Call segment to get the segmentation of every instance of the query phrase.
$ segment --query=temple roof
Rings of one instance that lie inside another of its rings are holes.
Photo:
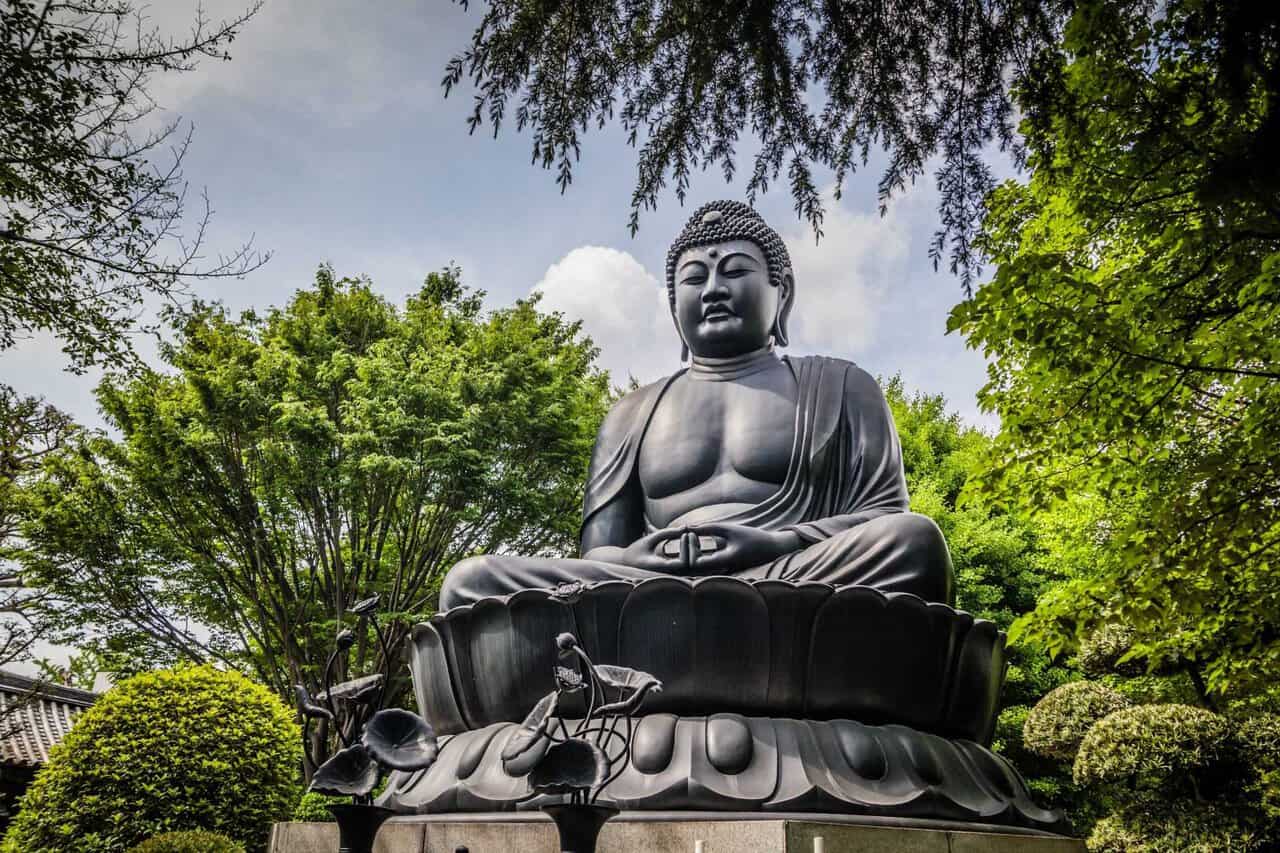
[[[65,736],[80,713],[97,699],[96,693],[0,671],[0,765],[28,767],[37,767],[48,761],[50,749]]]

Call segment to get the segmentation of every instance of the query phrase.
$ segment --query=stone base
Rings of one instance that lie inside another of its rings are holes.
[[[662,815],[628,813],[606,823],[599,840],[598,853],[694,853],[696,842],[702,841],[704,853],[956,853],[1085,853],[1083,841],[1045,833],[990,826],[960,826],[940,821],[907,821],[837,816],[758,817],[745,815]],[[443,815],[397,817],[382,826],[373,853],[454,853],[463,846],[471,853],[559,853],[555,826],[543,815]],[[334,823],[279,823],[274,826],[268,853],[338,853],[338,834]]]

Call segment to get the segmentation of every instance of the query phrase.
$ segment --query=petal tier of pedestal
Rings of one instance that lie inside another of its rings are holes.
[[[630,810],[864,814],[893,817],[993,823],[1064,832],[1063,814],[1036,807],[1018,773],[1003,759],[973,741],[950,740],[897,725],[871,726],[847,720],[821,721],[745,717],[731,713],[696,718],[654,713],[638,721],[631,757],[622,773],[604,789],[601,799]],[[500,755],[519,725],[499,723],[448,738],[435,765],[425,771],[393,774],[379,802],[404,812],[498,812],[538,808],[542,799],[533,797],[526,778],[507,773]]]
[[[588,587],[571,603],[541,589],[451,609],[414,628],[411,650],[417,701],[438,732],[448,734],[480,729],[497,722],[519,722],[550,688],[557,653],[552,639],[562,632],[574,633],[595,662],[623,665],[651,673],[663,681],[663,691],[646,699],[645,713],[665,712],[689,716],[725,713],[811,720],[852,719],[871,724],[901,724],[925,732],[989,744],[1004,670],[1004,636],[992,622],[907,594],[885,594],[870,588],[768,580],[749,582],[726,577],[660,578],[639,583],[609,582]],[[570,705],[564,713],[582,712]]]

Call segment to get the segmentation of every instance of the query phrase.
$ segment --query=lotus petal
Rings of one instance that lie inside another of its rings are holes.
[[[370,793],[377,784],[380,774],[378,766],[374,762],[363,744],[357,743],[336,753],[317,770],[312,779],[310,789],[326,795],[341,796],[364,796]]]
[[[301,684],[295,684],[295,692],[299,707],[304,716],[308,718],[320,718],[332,720],[334,715],[327,709],[317,704],[313,701],[305,687]]]
[[[609,762],[603,751],[592,742],[574,738],[551,746],[530,772],[528,779],[530,786],[539,793],[562,794],[578,790],[586,790],[602,784],[609,774]]]
[[[348,611],[349,612],[362,617],[371,615],[376,612],[377,607],[380,602],[380,595],[375,593],[371,596],[361,600],[350,607]]]
[[[504,763],[513,761],[544,739],[559,696],[559,691],[553,691],[542,698],[531,711],[521,726],[521,732],[513,736],[504,750],[501,757]]]
[[[363,732],[362,742],[372,757],[381,764],[403,772],[425,769],[434,762],[438,753],[437,739],[431,726],[417,714],[398,708],[380,710],[370,719]]]

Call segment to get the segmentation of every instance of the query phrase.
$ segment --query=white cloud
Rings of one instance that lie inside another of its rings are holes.
[[[884,218],[872,213],[852,213],[828,195],[822,240],[816,244],[806,225],[782,235],[790,253],[796,277],[796,306],[789,331],[792,344],[805,351],[847,357],[866,352],[875,344],[882,305],[888,300],[890,283],[903,279],[908,255],[909,232],[893,206]]]
[[[583,246],[572,250],[559,261],[551,265],[533,289],[543,295],[542,309],[560,312],[569,318],[582,321],[584,330],[601,350],[600,363],[609,370],[615,384],[625,384],[629,375],[643,382],[652,381],[678,368],[679,342],[671,320],[664,285],[629,253],[607,247]]]

